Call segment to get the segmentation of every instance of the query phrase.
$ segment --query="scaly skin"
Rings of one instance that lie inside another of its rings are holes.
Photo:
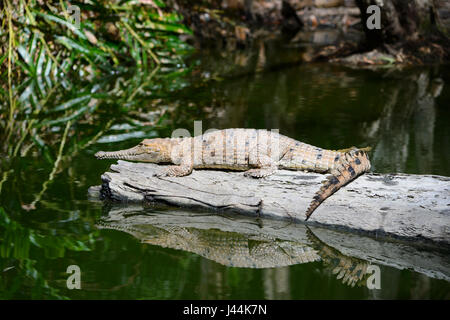
[[[98,152],[95,156],[99,159],[117,159],[157,163],[173,163],[162,175],[179,177],[189,175],[193,169],[223,169],[245,171],[244,175],[256,178],[266,177],[274,173],[277,169],[302,170],[333,174],[331,175],[316,195],[306,213],[306,221],[323,201],[345,185],[370,169],[370,162],[366,152],[352,147],[349,152],[327,150],[303,143],[277,133],[264,130],[248,129],[228,129],[215,131],[191,138],[168,138],[146,139],[133,148],[112,152]]]

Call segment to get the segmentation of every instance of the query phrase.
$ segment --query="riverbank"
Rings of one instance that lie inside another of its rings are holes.
[[[199,5],[193,5],[187,1],[173,1],[175,7],[184,17],[184,23],[193,30],[194,37],[190,39],[196,47],[215,46],[230,51],[251,46],[261,46],[261,43],[278,39],[287,46],[308,47],[308,53],[301,57],[304,62],[323,61],[358,66],[366,66],[417,65],[450,62],[450,43],[448,36],[450,29],[450,21],[448,14],[450,7],[447,3],[440,1],[422,5],[417,11],[432,10],[431,18],[422,14],[414,20],[414,12],[410,12],[411,19],[405,18],[404,30],[415,27],[417,30],[412,31],[413,37],[406,36],[378,41],[379,36],[365,27],[367,16],[360,13],[367,8],[364,1],[352,0],[328,0],[252,1],[207,1]],[[390,24],[384,20],[395,19],[403,12],[394,12],[388,4],[381,12],[384,25],[381,26],[381,33],[388,33],[391,28]]]

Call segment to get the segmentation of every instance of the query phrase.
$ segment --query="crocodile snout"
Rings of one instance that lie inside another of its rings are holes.
[[[94,156],[98,159],[120,159],[125,160],[129,159],[132,160],[137,157],[135,156],[137,155],[134,149],[130,149],[110,152],[101,151],[97,152]]]
[[[105,157],[106,153],[104,151],[100,151],[96,153],[95,154],[94,156],[98,159],[103,159]]]
[[[120,158],[125,156],[126,155],[116,152],[108,152],[100,151],[96,153],[95,154],[94,156],[98,159],[120,159]]]

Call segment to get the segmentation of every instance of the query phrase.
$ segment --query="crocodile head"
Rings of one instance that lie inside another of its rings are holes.
[[[162,139],[158,138],[156,139],[145,139],[140,143],[134,147],[127,149],[116,151],[108,152],[100,151],[95,154],[96,159],[115,159],[145,162],[159,163],[166,162],[171,162],[171,145],[167,139]]]

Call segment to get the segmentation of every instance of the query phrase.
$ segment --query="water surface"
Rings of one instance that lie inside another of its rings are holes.
[[[342,282],[324,257],[316,261],[279,266],[233,266],[198,253],[191,241],[190,249],[142,241],[142,234],[154,234],[155,225],[149,224],[146,231],[138,236],[117,228],[99,227],[99,221],[107,219],[115,207],[88,200],[87,188],[100,184],[100,176],[114,161],[96,161],[92,155],[99,150],[114,150],[132,146],[144,137],[168,136],[176,128],[185,128],[193,133],[193,120],[202,120],[203,129],[236,127],[278,129],[282,134],[323,148],[338,149],[354,146],[373,146],[371,157],[374,171],[383,173],[398,172],[450,176],[450,111],[449,66],[438,66],[375,70],[360,70],[324,64],[277,65],[276,52],[269,45],[262,56],[261,50],[248,54],[238,52],[226,56],[203,51],[200,58],[192,57],[191,70],[168,89],[165,84],[149,78],[149,84],[136,91],[127,92],[127,86],[139,77],[132,73],[105,80],[106,85],[117,89],[123,100],[111,101],[101,96],[88,100],[93,112],[81,120],[73,123],[60,165],[54,170],[54,162],[59,144],[45,152],[32,151],[21,157],[4,157],[1,163],[0,226],[0,298],[141,299],[368,299],[376,298],[399,299],[450,299],[449,253],[443,249],[420,247],[413,250],[439,258],[433,269],[442,271],[441,276],[417,270],[379,264],[381,272],[381,290],[370,290],[364,285],[351,286]],[[273,245],[273,240],[256,240],[247,234],[228,233],[219,227],[201,231],[202,247],[235,245],[229,239],[239,239],[247,250]],[[66,98],[84,91],[92,93],[93,83],[80,83],[57,95],[50,103],[57,107]],[[78,265],[82,272],[82,290],[68,290],[66,286],[68,265]],[[151,216],[181,212],[174,208],[151,207],[134,210],[133,215]],[[324,246],[343,259],[367,263],[364,259],[349,256],[321,238]],[[65,128],[62,124],[42,139],[60,139]],[[208,216],[213,213],[181,210],[183,214]],[[305,238],[305,242],[294,247],[315,245]],[[174,235],[169,232],[158,231],[167,237]],[[128,109],[126,101],[136,102]],[[189,228],[190,235],[200,232]],[[217,239],[217,230],[225,233]],[[177,232],[174,242],[182,239]],[[375,239],[379,246],[388,246]],[[261,249],[263,257],[269,252]]]

